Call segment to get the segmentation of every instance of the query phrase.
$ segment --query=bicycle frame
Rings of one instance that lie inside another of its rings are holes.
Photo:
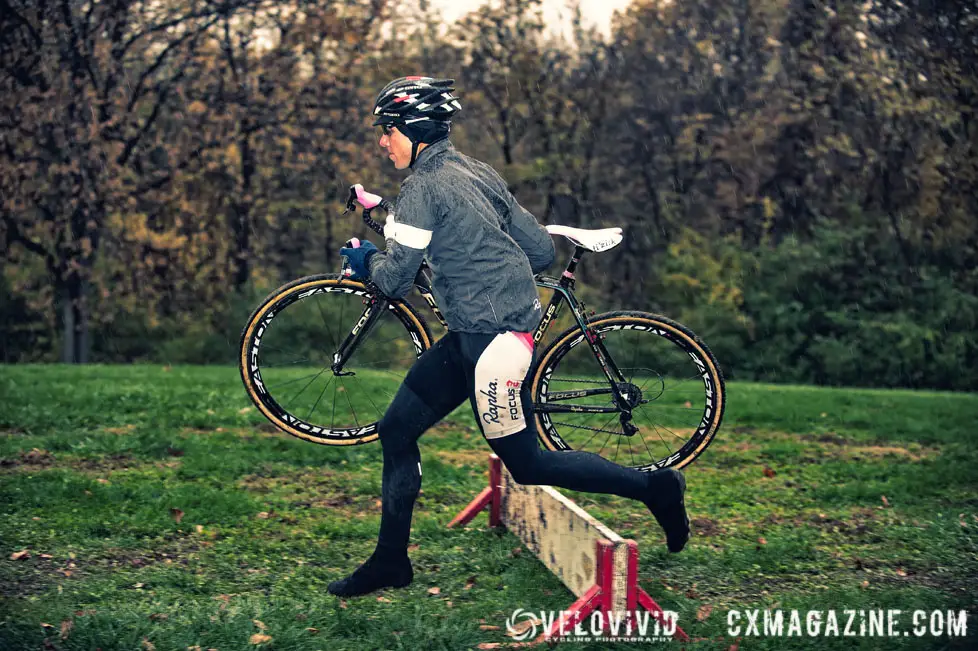
[[[622,413],[624,420],[631,416],[631,404],[619,385],[625,383],[624,376],[608,353],[599,336],[588,326],[585,304],[578,300],[573,292],[575,281],[574,273],[586,249],[578,246],[559,279],[540,275],[535,277],[536,285],[554,291],[533,336],[534,342],[538,344],[559,314],[565,301],[570,307],[574,317],[603,373],[609,382],[610,388],[550,393],[548,403],[536,406],[537,411],[587,413]],[[376,287],[375,298],[369,302],[354,327],[335,353],[331,370],[338,375],[345,375],[342,367],[359,346],[390,302]],[[431,288],[427,264],[423,264],[414,281],[415,288],[443,326],[448,326],[437,304]],[[609,407],[551,404],[555,401],[608,393],[613,393],[616,406]]]

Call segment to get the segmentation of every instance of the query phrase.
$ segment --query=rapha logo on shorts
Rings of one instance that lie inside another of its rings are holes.
[[[488,383],[488,392],[484,389],[480,389],[480,393],[486,396],[488,406],[487,410],[481,414],[484,422],[489,423],[499,424],[499,405],[497,400],[498,394],[498,380],[494,380]]]
[[[482,418],[485,423],[500,424],[500,411],[503,407],[498,403],[498,379],[488,382],[488,391],[482,388],[479,392],[487,397],[487,410],[482,413]],[[508,380],[506,383],[506,396],[507,402],[506,409],[508,409],[510,420],[515,421],[519,420],[521,417],[518,400],[521,381]]]

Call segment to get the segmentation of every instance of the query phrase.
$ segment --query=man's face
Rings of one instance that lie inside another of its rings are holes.
[[[380,146],[385,150],[389,157],[394,163],[396,170],[402,170],[408,168],[411,160],[412,142],[394,126],[388,125],[383,128],[384,130],[379,142]]]

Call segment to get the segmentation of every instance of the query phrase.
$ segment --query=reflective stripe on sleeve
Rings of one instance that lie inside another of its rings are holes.
[[[425,249],[430,243],[432,236],[432,231],[413,226],[395,221],[392,231],[392,239],[402,245],[415,249]]]

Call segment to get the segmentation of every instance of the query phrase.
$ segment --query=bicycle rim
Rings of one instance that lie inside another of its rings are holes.
[[[615,402],[611,385],[603,373],[581,331],[575,327],[559,335],[542,356],[535,372],[532,386],[540,435],[548,447],[555,450],[582,450],[595,453],[622,465],[648,470],[665,467],[682,467],[693,461],[711,442],[721,422],[725,401],[723,378],[715,359],[703,342],[684,326],[659,316],[643,313],[623,312],[600,315],[590,321],[590,326],[599,337],[623,377],[618,386],[630,399],[630,417],[624,420],[638,430],[629,435],[622,418],[622,409]],[[607,409],[608,413],[584,413],[594,408]]]
[[[339,345],[357,325],[374,296],[364,284],[331,276],[300,279],[273,293],[251,317],[242,336],[241,359],[242,378],[253,402],[272,423],[289,434],[318,443],[337,445],[365,443],[377,439],[377,425],[412,364],[431,344],[431,337],[421,317],[399,302],[391,302],[338,374],[330,368]]]

